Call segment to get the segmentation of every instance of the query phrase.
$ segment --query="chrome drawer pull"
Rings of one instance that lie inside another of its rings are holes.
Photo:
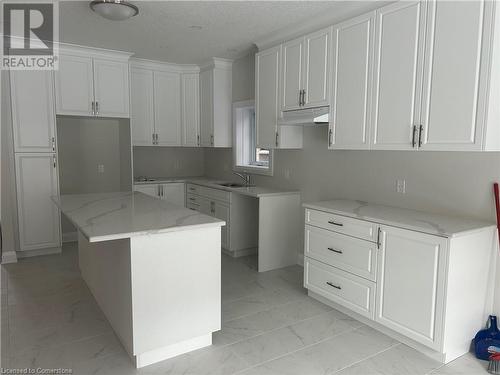
[[[343,251],[335,249],[334,248],[328,247],[327,249],[330,251],[340,254],[343,254]]]
[[[332,220],[329,220],[328,223],[334,225],[339,226],[343,226],[343,223],[338,223]]]
[[[339,290],[343,289],[341,287],[341,286],[336,285],[331,282],[326,282],[326,284],[330,286]]]
[[[190,197],[189,200],[194,201],[196,201],[196,198],[194,198]]]

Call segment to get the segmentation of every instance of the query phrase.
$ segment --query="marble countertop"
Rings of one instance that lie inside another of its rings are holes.
[[[138,192],[114,192],[115,193],[79,194],[62,195],[51,198],[59,208],[82,233],[91,242],[96,242],[128,238],[135,236],[201,228],[203,227],[224,226],[225,222],[207,215],[157,199]]]
[[[464,218],[434,214],[413,210],[381,205],[355,200],[333,200],[303,204],[304,207],[364,220],[386,225],[402,228],[444,237],[454,237],[477,231],[495,228],[493,223]]]
[[[228,182],[230,181],[226,181],[216,180],[204,177],[153,177],[154,181],[134,181],[134,185],[148,184],[152,184],[182,182],[195,184],[217,189],[241,194],[258,198],[262,197],[277,196],[296,194],[300,194],[300,191],[295,191],[289,190],[256,186],[244,187],[225,187],[218,184]]]

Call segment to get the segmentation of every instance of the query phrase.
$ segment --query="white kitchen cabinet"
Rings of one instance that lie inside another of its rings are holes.
[[[57,161],[54,153],[15,153],[15,159],[17,198],[19,233],[19,245],[20,251],[34,250],[48,248],[57,248],[61,247],[60,228],[60,212],[50,198],[59,194],[58,183]]]
[[[193,147],[200,146],[200,127],[199,92],[199,73],[183,73],[181,76],[181,88],[182,126],[182,145]]]
[[[372,149],[407,150],[415,149],[418,143],[417,129],[420,119],[423,55],[425,38],[426,2],[410,2],[400,1],[387,6],[377,11],[376,29],[374,82],[373,127]]]
[[[281,77],[281,110],[284,111],[305,108],[324,106],[329,105],[330,71],[330,51],[331,27],[318,31],[297,39],[283,43],[282,48]]]
[[[93,69],[92,66],[92,58],[88,56],[78,56],[68,55],[61,53],[59,57],[59,68],[55,74],[56,110],[58,115],[94,116],[95,114]]]
[[[178,205],[184,207],[185,205],[185,185],[182,181],[178,183],[150,184],[135,184],[133,190],[137,191],[152,197],[167,201],[167,202]]]
[[[216,59],[214,57],[213,61],[200,67],[200,132],[201,138],[200,142],[203,147],[232,147],[232,63],[230,60]]]
[[[373,41],[375,13],[372,12],[334,26],[332,42],[333,57],[332,80],[332,102],[330,110],[329,137],[329,149],[368,149],[370,145],[370,112],[372,81],[373,51]]]
[[[10,78],[14,152],[55,152],[56,141],[53,82],[53,73],[49,71],[10,70]]]
[[[255,94],[256,100],[255,105],[257,146],[263,148],[269,149],[282,148],[302,148],[303,131],[301,126],[278,126],[279,106],[279,79],[281,51],[282,51],[281,45],[265,50],[261,51],[256,54],[255,68]]]
[[[381,227],[381,245],[379,255],[377,287],[377,304],[376,320],[385,326],[414,340],[435,349],[439,349],[442,326],[441,324],[443,311],[446,255],[446,239],[439,237],[392,227]]]
[[[131,80],[131,108],[130,119],[132,144],[135,146],[147,146],[152,145],[154,141],[154,118],[153,85],[153,71],[151,70],[132,66],[130,70]]]
[[[162,146],[181,146],[181,105],[180,101],[181,97],[180,78],[180,73],[175,73],[154,71],[154,119],[156,139],[156,144]]]
[[[134,185],[134,190],[155,198],[160,198],[160,194],[159,185],[157,184],[138,184]]]
[[[128,60],[131,54],[89,49],[91,48],[65,47],[61,46],[61,50],[59,58],[59,68],[55,74],[56,108],[56,114],[61,115],[114,117],[129,118],[129,79]]]
[[[226,222],[226,225],[221,228],[221,247],[228,249],[229,247],[229,236],[230,230],[229,226],[230,222],[230,205],[226,204],[216,201],[211,201],[212,209],[212,215],[217,218]]]
[[[94,96],[96,115],[103,117],[129,117],[129,67],[128,62],[118,62],[113,60],[93,58],[94,80]]]

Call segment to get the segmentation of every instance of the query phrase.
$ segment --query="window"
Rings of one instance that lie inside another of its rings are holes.
[[[257,140],[254,101],[245,101],[243,102],[237,102],[233,104],[233,125],[234,145],[233,149],[234,169],[235,171],[258,174],[272,175],[272,150],[264,149],[257,147]]]

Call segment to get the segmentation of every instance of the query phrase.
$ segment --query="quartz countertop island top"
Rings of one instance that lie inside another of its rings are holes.
[[[444,237],[453,237],[481,230],[494,228],[496,226],[492,223],[478,220],[459,217],[441,215],[414,210],[375,204],[357,200],[339,200],[334,200],[303,204],[304,207],[330,213],[364,220],[401,228]]]
[[[300,194],[300,191],[275,188],[257,186],[241,187],[233,187],[221,186],[220,183],[225,183],[230,181],[224,181],[212,179],[204,177],[154,177],[149,181],[134,180],[134,185],[155,184],[170,183],[181,182],[194,184],[227,191],[241,194],[258,198],[263,197],[288,195],[291,194]]]
[[[138,192],[116,192],[112,193],[82,194],[69,194],[51,198],[59,208],[88,240],[90,242],[96,242],[128,238],[136,236],[215,226],[224,226],[225,222],[207,215],[157,199]]]

